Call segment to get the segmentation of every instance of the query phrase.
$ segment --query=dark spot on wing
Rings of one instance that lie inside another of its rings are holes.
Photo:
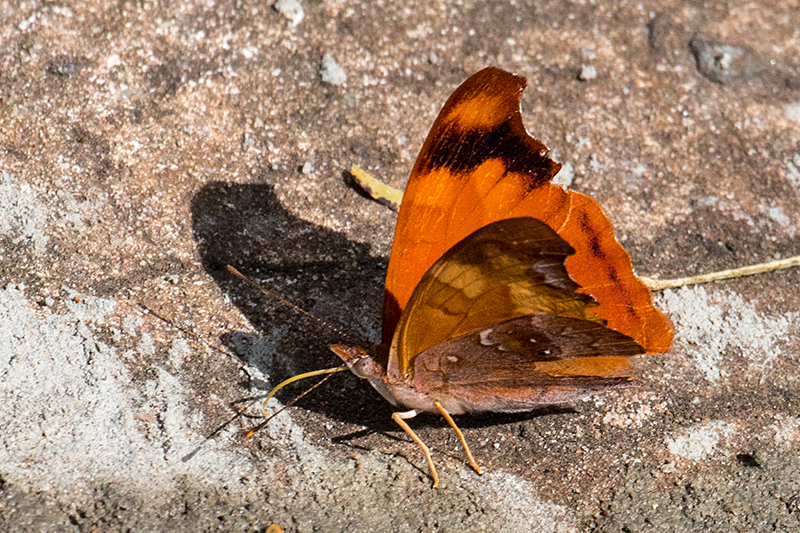
[[[518,130],[522,127],[514,124],[513,117],[491,131],[459,131],[454,128],[448,129],[439,137],[434,139],[428,152],[430,155],[425,163],[423,173],[445,167],[453,173],[467,175],[488,159],[500,159],[506,167],[506,171],[521,174],[528,177],[524,194],[548,182],[560,165],[541,153],[546,148],[526,133],[520,135]]]
[[[618,283],[620,278],[619,277],[617,269],[613,264],[609,264],[607,268],[608,279],[615,283]]]
[[[605,254],[602,248],[598,236],[594,236],[590,238],[589,243],[592,254],[596,257],[600,259],[605,259]]]

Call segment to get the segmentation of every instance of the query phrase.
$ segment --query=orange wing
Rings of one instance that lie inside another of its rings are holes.
[[[390,344],[402,312],[422,276],[447,250],[479,228],[496,221],[516,217],[530,217],[543,221],[577,251],[566,263],[570,277],[599,303],[592,311],[607,321],[608,327],[629,336],[651,353],[666,352],[672,340],[672,325],[652,304],[650,293],[634,274],[629,256],[616,239],[610,224],[597,203],[586,196],[549,183],[561,166],[547,157],[547,147],[529,135],[523,125],[519,104],[526,80],[495,68],[486,68],[472,76],[451,95],[436,120],[417,160],[406,188],[398,219],[387,275],[383,313],[383,344]]]

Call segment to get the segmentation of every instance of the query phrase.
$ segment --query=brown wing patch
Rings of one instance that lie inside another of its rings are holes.
[[[468,236],[444,254],[425,274],[415,289],[401,318],[392,342],[388,371],[391,379],[407,378],[416,355],[456,337],[487,327],[511,318],[538,313],[543,313],[603,322],[589,309],[596,305],[592,297],[578,293],[579,286],[569,277],[563,263],[574,250],[543,222],[530,218],[514,218],[488,224]]]
[[[634,338],[650,353],[666,352],[672,340],[672,324],[653,306],[649,291],[634,275],[629,256],[615,238],[610,223],[594,200],[578,193],[566,191],[549,183],[561,165],[546,157],[548,148],[528,134],[523,125],[519,105],[525,79],[493,68],[487,68],[472,76],[454,92],[440,113],[422,149],[408,183],[398,219],[387,276],[383,313],[383,343],[389,343],[414,289],[428,269],[451,247],[481,227],[499,220],[516,217],[532,217],[545,222],[577,251],[566,264],[570,276],[600,304],[592,310],[608,321],[608,326]]]
[[[639,384],[630,378],[629,357],[643,353],[644,349],[627,336],[611,330],[596,322],[547,314],[534,314],[504,321],[491,327],[454,338],[421,353],[414,361],[413,389],[435,397],[452,397],[466,404],[465,411],[525,411],[538,406],[570,401],[605,388]]]

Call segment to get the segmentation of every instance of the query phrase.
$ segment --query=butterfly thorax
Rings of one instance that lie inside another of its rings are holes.
[[[387,352],[385,346],[374,346],[369,348],[355,347],[333,344],[328,347],[341,358],[355,375],[368,381],[382,396],[394,406],[434,413],[439,412],[433,403],[438,400],[451,414],[461,414],[472,411],[464,406],[458,399],[446,394],[430,394],[431,391],[420,391],[414,387],[412,378],[404,379],[392,379],[388,377],[385,363]]]

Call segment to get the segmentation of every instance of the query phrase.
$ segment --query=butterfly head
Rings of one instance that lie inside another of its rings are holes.
[[[383,366],[377,361],[377,357],[369,350],[362,347],[354,347],[337,344],[333,344],[328,347],[343,360],[354,374],[361,378],[367,379],[374,378],[382,379],[386,372],[384,364]]]
[[[368,381],[385,399],[395,406],[401,405],[414,406],[400,398],[407,387],[389,382],[386,371],[388,356],[388,348],[384,346],[374,346],[367,349],[360,347],[353,347],[337,344],[333,344],[328,347],[341,358],[355,375]]]

